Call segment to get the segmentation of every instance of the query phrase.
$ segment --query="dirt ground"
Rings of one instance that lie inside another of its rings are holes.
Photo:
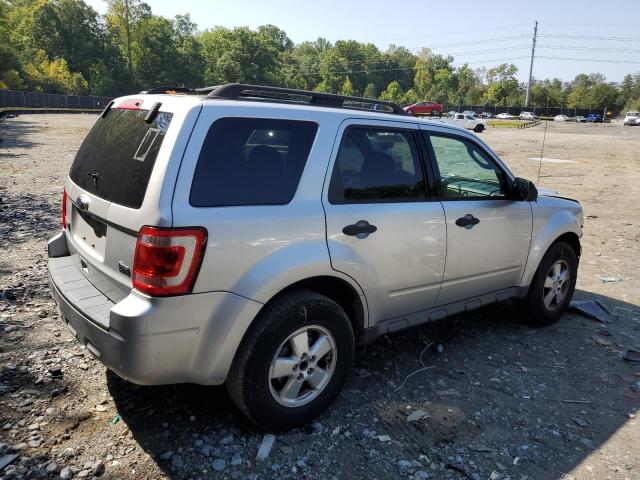
[[[117,378],[83,349],[60,322],[48,290],[45,255],[46,240],[59,229],[61,190],[73,156],[95,117],[88,115],[27,115],[0,122],[0,478],[29,478],[198,479],[330,479],[640,479],[640,366],[623,361],[624,350],[640,346],[640,129],[620,125],[548,124],[539,184],[580,200],[585,210],[585,232],[576,298],[602,300],[617,316],[615,323],[603,324],[575,314],[566,314],[556,325],[535,330],[518,323],[518,312],[509,306],[494,307],[383,338],[359,353],[342,395],[328,412],[306,428],[278,434],[267,460],[255,461],[263,433],[248,423],[230,403],[223,388],[191,386],[137,387]],[[545,124],[529,129],[491,129],[480,135],[519,176],[537,180],[542,142]],[[407,421],[408,414],[423,411],[418,421]],[[421,360],[430,368],[404,379],[422,366]]]

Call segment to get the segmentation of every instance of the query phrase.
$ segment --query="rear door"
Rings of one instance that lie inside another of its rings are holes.
[[[428,133],[425,137],[435,173],[438,193],[445,211],[447,230],[447,257],[443,281],[437,305],[442,305],[516,286],[522,276],[530,247],[532,226],[532,212],[529,202],[510,199],[509,192],[510,173],[471,135],[429,126]]]
[[[194,99],[157,96],[117,100],[112,108],[98,118],[79,149],[70,170],[67,186],[66,236],[69,247],[78,268],[101,293],[115,303],[125,297],[131,289],[130,275],[138,230],[144,225],[170,226],[171,222],[170,196],[173,186],[171,179],[177,171],[184,144],[179,133],[182,128],[188,129],[197,116],[199,102]],[[146,118],[150,110],[158,102],[157,111],[151,118]]]
[[[375,322],[413,313],[432,307],[437,297],[444,269],[446,234],[443,209],[438,200],[429,196],[417,125],[403,122],[367,121],[354,119],[343,122],[338,132],[323,195],[327,229],[327,241],[333,268],[354,278],[365,291],[371,321]]]

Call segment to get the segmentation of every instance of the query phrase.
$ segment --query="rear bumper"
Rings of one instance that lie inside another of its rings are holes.
[[[236,351],[247,329],[263,304],[227,292],[212,292],[164,298],[149,297],[134,290],[120,302],[113,304],[83,276],[79,278],[73,255],[57,256],[60,252],[64,253],[65,236],[61,233],[49,242],[49,270],[53,297],[57,304],[62,318],[75,337],[98,359],[121,377],[138,384],[152,385],[178,383],[219,384],[224,382]]]

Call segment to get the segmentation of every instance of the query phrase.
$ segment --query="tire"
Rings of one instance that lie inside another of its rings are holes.
[[[483,132],[485,128],[484,125],[480,124],[479,124],[475,126],[473,131],[477,133],[481,133]]]
[[[431,116],[434,117],[441,117],[441,112],[435,109],[434,108],[431,112]]]
[[[282,295],[263,309],[241,343],[230,371],[226,384],[229,395],[241,412],[257,425],[263,428],[273,430],[287,429],[304,425],[325,411],[337,397],[349,373],[353,361],[355,340],[350,320],[343,309],[331,299],[311,291],[297,290]],[[294,342],[291,336],[299,340],[301,331],[307,331],[307,355],[296,355],[296,351],[304,350],[301,342]],[[319,344],[322,348],[316,349],[319,359],[312,353]],[[298,384],[302,385],[298,392],[294,390]],[[320,354],[329,347],[334,347],[326,353]],[[320,372],[329,373],[329,377],[322,376]],[[317,383],[318,389],[312,386]]]
[[[527,323],[533,326],[542,326],[549,325],[555,322],[562,316],[570,302],[574,292],[576,283],[578,262],[577,254],[571,246],[564,242],[557,242],[551,246],[542,259],[531,284],[526,298],[523,303],[522,307]],[[551,268],[559,264],[562,273],[566,270],[568,277],[562,282],[547,279],[556,275]],[[551,296],[553,288],[557,288],[560,296],[554,295],[549,303],[545,302],[545,296]]]

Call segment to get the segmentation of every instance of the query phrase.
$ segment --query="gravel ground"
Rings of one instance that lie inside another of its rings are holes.
[[[271,438],[248,423],[232,406],[223,388],[186,385],[141,388],[119,379],[88,354],[62,325],[48,291],[44,248],[48,238],[58,231],[61,189],[75,152],[95,117],[87,115],[27,115],[0,122],[0,478],[232,479],[352,479],[640,479],[640,421],[635,412],[640,405],[640,366],[622,361],[626,348],[640,347],[640,214],[636,204],[640,197],[640,130],[618,125],[549,125],[540,178],[542,186],[556,189],[583,202],[586,222],[577,298],[601,300],[618,315],[615,323],[603,324],[571,313],[549,328],[531,329],[519,323],[517,312],[510,305],[495,307],[383,338],[359,352],[344,391],[330,411],[305,428],[284,433],[275,432],[275,441],[263,460],[256,458],[261,443]],[[519,175],[536,180],[539,164],[528,157],[539,157],[544,125],[527,130],[491,129],[481,135]]]

